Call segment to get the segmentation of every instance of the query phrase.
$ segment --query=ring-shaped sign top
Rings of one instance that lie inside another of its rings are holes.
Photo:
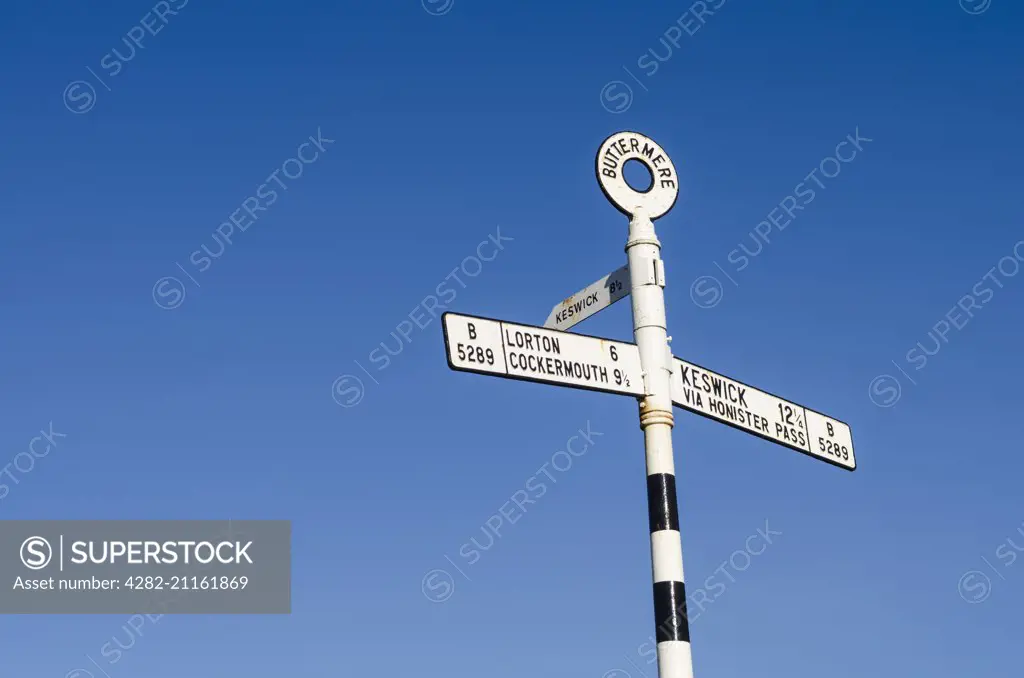
[[[615,207],[628,216],[632,216],[639,208],[643,208],[648,218],[654,220],[666,214],[674,205],[678,196],[678,177],[674,165],[664,150],[650,138],[637,132],[624,131],[609,136],[601,145],[596,158],[596,172],[599,183],[604,194]],[[646,166],[652,176],[652,185],[645,191],[637,191],[627,183],[623,171],[625,163],[631,160],[637,160]]]

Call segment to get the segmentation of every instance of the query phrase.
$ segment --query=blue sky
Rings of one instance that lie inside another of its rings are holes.
[[[256,3],[240,10],[202,1],[131,2],[41,2],[10,8],[0,34],[5,61],[0,146],[0,398],[4,519],[276,518],[293,520],[293,613],[288,616],[167,616],[132,631],[125,616],[3,616],[4,674],[45,678],[398,674],[655,678],[648,641],[653,629],[642,437],[628,398],[452,372],[446,366],[439,320],[409,322],[430,294],[460,312],[540,325],[555,302],[623,264],[626,220],[605,201],[593,176],[593,156],[604,137],[623,128],[644,131],[671,153],[681,179],[679,202],[657,225],[666,264],[669,329],[676,355],[840,418],[852,426],[859,468],[852,474],[682,411],[674,433],[686,580],[714,600],[691,614],[696,676],[1006,675],[1019,667],[1024,595],[1024,501],[1020,431],[1024,290],[1020,176],[1024,8],[1007,0],[761,3],[708,0],[701,21],[689,3],[515,2]],[[494,538],[486,522],[543,470],[546,492]],[[630,340],[629,304],[619,304],[578,327],[584,333]],[[44,458],[17,457],[50,422],[65,438]],[[583,428],[593,442],[565,471],[551,470],[552,459]],[[437,603],[436,571],[445,569],[451,597]],[[116,638],[128,649],[113,663],[101,650]],[[792,220],[779,219],[787,196],[802,201]]]

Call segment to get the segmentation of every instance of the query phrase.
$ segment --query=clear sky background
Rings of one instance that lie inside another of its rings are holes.
[[[724,2],[700,24],[687,2],[507,2],[221,3],[169,0],[162,24],[148,1],[43,1],[8,6],[0,37],[3,58],[0,151],[0,463],[8,465],[0,518],[17,519],[279,518],[293,521],[293,613],[288,616],[166,616],[132,632],[126,615],[1,617],[2,675],[35,678],[352,675],[653,677],[651,584],[642,443],[635,403],[626,398],[449,371],[439,321],[421,312],[427,295],[443,296],[451,310],[541,325],[555,302],[623,264],[626,221],[602,196],[593,175],[593,156],[604,137],[623,128],[650,134],[673,156],[682,182],[679,202],[657,225],[666,264],[669,327],[675,354],[842,419],[852,426],[859,467],[853,474],[680,410],[674,435],[688,591],[704,590],[712,602],[690,607],[697,677],[1005,676],[1020,670],[1024,596],[1024,542],[1024,446],[1020,443],[1024,291],[1021,152],[1024,147],[1024,7],[1010,0]],[[547,490],[492,537],[486,524],[514,494],[540,479]],[[628,302],[578,326],[580,332],[631,340]],[[787,196],[811,187],[816,196],[760,240],[755,230]],[[64,437],[44,459],[15,458],[49,422]],[[220,252],[212,233],[237,210],[244,227],[208,266],[196,251]],[[318,129],[329,142],[311,164],[285,163]],[[589,424],[593,444],[564,471],[566,441]],[[251,224],[242,203],[276,186],[278,198]],[[859,130],[861,148],[849,162],[830,161],[839,143]],[[114,641],[127,648],[114,663],[101,649]],[[976,302],[969,316],[954,309],[965,296]]]

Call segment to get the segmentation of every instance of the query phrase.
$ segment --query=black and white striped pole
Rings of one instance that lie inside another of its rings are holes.
[[[672,209],[678,195],[678,178],[674,165],[661,147],[648,137],[634,132],[620,132],[602,142],[597,157],[597,176],[603,192],[612,204],[630,218],[627,251],[635,342],[639,348],[645,395],[639,400],[640,424],[645,439],[648,505],[653,577],[653,592],[659,674],[661,678],[692,678],[693,674],[677,504],[675,476],[671,434],[674,422],[671,381],[673,360],[668,338],[664,297],[665,273],[653,222]],[[629,187],[624,174],[624,165],[631,160],[640,161],[651,173],[651,185],[644,193]]]

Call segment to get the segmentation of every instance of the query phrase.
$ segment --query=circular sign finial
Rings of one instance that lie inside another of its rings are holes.
[[[631,217],[638,209],[643,209],[649,219],[654,220],[664,215],[673,207],[678,196],[678,179],[675,167],[663,149],[650,138],[637,132],[624,131],[609,136],[600,146],[596,160],[596,174],[603,193],[618,210]],[[647,168],[652,178],[652,185],[645,191],[637,191],[628,184],[624,175],[624,164],[631,160],[637,160]]]

